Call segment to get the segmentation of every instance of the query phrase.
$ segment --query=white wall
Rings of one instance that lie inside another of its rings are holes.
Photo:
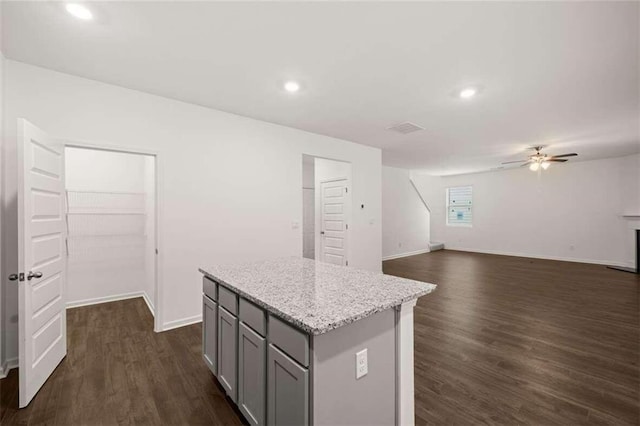
[[[106,191],[140,193],[145,192],[145,156],[141,155],[82,148],[68,147],[65,151],[65,189],[71,191]]]
[[[303,257],[311,259],[315,259],[315,175],[314,158],[303,154],[303,171],[302,182],[303,204],[303,219],[302,223],[303,237]]]
[[[219,262],[251,260],[281,256],[300,256],[302,249],[301,227],[293,228],[292,224],[302,222],[302,196],[301,192],[302,154],[342,159],[352,164],[352,193],[354,204],[366,204],[367,210],[355,210],[351,224],[352,246],[350,266],[377,271],[381,270],[381,150],[336,139],[242,117],[72,76],[7,60],[7,109],[5,114],[8,139],[5,145],[5,197],[6,225],[5,248],[16,246],[16,118],[24,117],[56,137],[85,142],[155,150],[159,155],[161,217],[158,226],[161,233],[159,258],[163,284],[161,322],[165,329],[201,319],[201,277],[196,268]],[[13,251],[6,254],[6,264],[15,268],[17,257]],[[18,294],[11,289],[11,305],[15,309]],[[13,338],[11,351],[15,354],[17,341]]]
[[[77,148],[66,148],[65,153],[65,185],[68,192],[69,217],[68,266],[66,300],[68,306],[76,306],[135,295],[145,295],[148,300],[153,300],[153,282],[153,249],[155,245],[154,222],[155,208],[153,202],[154,180],[153,157],[100,150]]]
[[[424,253],[429,251],[429,212],[411,183],[409,170],[389,167],[382,167],[382,253],[383,259],[390,259],[412,254]]]
[[[322,222],[322,182],[328,180],[346,178],[349,189],[353,193],[352,188],[352,168],[351,163],[321,158],[314,158],[314,178],[315,200],[315,249],[316,259],[321,259],[321,255],[322,239],[320,233],[323,229]],[[354,199],[352,195],[347,197],[347,207],[346,221],[350,228],[347,234],[347,249],[346,258],[350,266],[353,266],[353,253],[357,245],[353,243],[354,235],[351,231],[353,213],[356,209]],[[366,213],[363,209],[360,215]]]
[[[622,214],[640,210],[640,155],[624,157],[581,162],[568,162],[561,165],[555,164],[539,175],[524,168],[492,172],[446,177],[434,177],[413,173],[412,177],[431,210],[431,239],[445,243],[447,249],[463,250],[594,263],[630,266],[634,263],[634,236]],[[471,228],[445,226],[445,187],[473,185],[473,224]]]

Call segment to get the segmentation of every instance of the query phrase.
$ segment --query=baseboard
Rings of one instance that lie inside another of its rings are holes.
[[[166,331],[181,327],[186,326],[197,323],[202,321],[202,314],[182,319],[173,321],[167,322],[163,324],[162,331]]]
[[[145,290],[143,293],[143,298],[148,308],[152,315],[153,316],[155,317],[155,311],[154,306]]]
[[[104,303],[129,299],[141,297],[145,298],[146,294],[144,291],[137,291],[139,292],[134,292],[102,297],[69,302],[66,303],[66,307],[67,309]]]
[[[415,251],[398,254],[394,255],[386,256],[382,258],[383,261],[401,258],[420,254],[429,253],[430,251],[428,248],[427,249],[423,249]]]
[[[513,252],[494,250],[483,250],[452,246],[447,243],[445,250],[471,252],[476,253],[500,255],[507,256],[531,258],[545,260],[565,261],[566,262],[583,263],[601,265],[606,265],[628,267],[633,267],[633,265],[624,262],[600,260],[576,258],[557,256],[551,256],[530,254]]]
[[[0,379],[1,379],[5,378],[8,374],[10,370],[18,367],[18,358],[13,358],[3,362],[0,366]]]

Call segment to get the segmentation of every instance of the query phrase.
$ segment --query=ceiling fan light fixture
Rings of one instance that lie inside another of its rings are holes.
[[[531,155],[525,160],[506,161],[501,164],[505,164],[522,163],[520,167],[524,167],[528,165],[531,171],[547,170],[551,166],[551,162],[557,162],[562,163],[569,160],[564,157],[574,157],[578,155],[577,153],[571,153],[555,155],[550,155],[540,152],[545,146],[535,146],[530,148],[531,149],[535,150],[535,154]]]

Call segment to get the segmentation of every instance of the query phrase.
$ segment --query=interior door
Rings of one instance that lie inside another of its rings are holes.
[[[344,266],[348,266],[347,249],[348,226],[347,221],[348,199],[348,192],[347,179],[338,179],[329,181],[321,182],[321,260],[325,262]]]
[[[66,354],[66,326],[65,303],[66,259],[65,250],[66,227],[64,220],[65,199],[64,194],[64,147],[52,140],[48,135],[25,120],[19,119],[18,125],[18,195],[19,305],[19,406],[26,407]]]

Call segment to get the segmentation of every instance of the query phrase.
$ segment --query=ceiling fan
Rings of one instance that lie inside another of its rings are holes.
[[[529,156],[529,158],[525,160],[520,160],[503,162],[502,164],[524,163],[520,167],[528,166],[530,170],[535,171],[542,169],[547,170],[552,162],[564,162],[569,161],[565,157],[570,157],[577,156],[577,153],[570,153],[558,155],[548,155],[541,152],[541,150],[546,146],[535,146],[528,149],[535,150],[535,154]]]

